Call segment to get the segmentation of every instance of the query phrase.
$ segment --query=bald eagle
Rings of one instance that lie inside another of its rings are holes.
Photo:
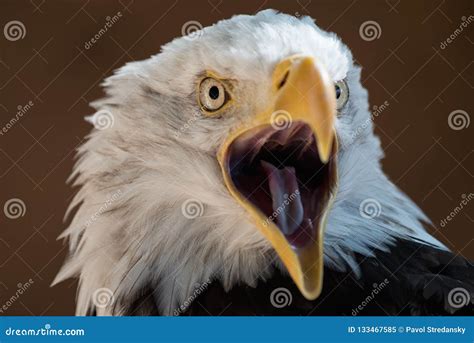
[[[74,218],[61,237],[69,239],[70,254],[54,282],[73,277],[79,278],[76,315],[392,315],[473,314],[474,268],[469,261],[453,253],[424,229],[430,222],[420,209],[386,177],[381,168],[382,151],[379,139],[374,135],[367,94],[360,81],[360,68],[353,61],[350,51],[335,34],[323,31],[308,17],[298,18],[267,9],[254,15],[238,15],[163,45],[160,53],[144,61],[128,63],[104,82],[106,97],[91,104],[97,112],[88,119],[95,127],[79,150],[71,181],[80,188],[70,206]]]

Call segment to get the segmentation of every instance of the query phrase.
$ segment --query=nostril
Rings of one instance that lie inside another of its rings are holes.
[[[280,82],[279,83],[277,89],[280,89],[285,85],[289,75],[289,71],[287,71],[284,75]]]

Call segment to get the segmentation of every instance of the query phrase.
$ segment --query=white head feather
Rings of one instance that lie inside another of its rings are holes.
[[[83,315],[94,306],[92,296],[97,289],[104,287],[113,291],[116,306],[98,310],[98,314],[121,314],[121,304],[147,284],[155,289],[154,297],[162,313],[170,314],[187,300],[196,284],[201,284],[210,278],[221,282],[226,290],[238,282],[253,285],[271,275],[273,268],[283,268],[271,247],[226,189],[216,158],[216,152],[232,127],[268,106],[272,71],[276,63],[289,55],[302,54],[313,56],[323,65],[334,81],[345,79],[350,91],[349,101],[335,123],[341,148],[338,155],[339,189],[327,221],[324,248],[326,266],[339,270],[350,268],[358,272],[353,253],[371,256],[374,249],[388,250],[394,236],[415,239],[444,248],[442,244],[425,232],[421,221],[428,221],[418,207],[390,182],[381,170],[380,160],[383,156],[379,140],[374,134],[368,104],[367,93],[360,83],[360,68],[354,66],[350,52],[335,35],[321,30],[307,17],[300,19],[268,10],[252,16],[240,15],[206,28],[194,39],[187,37],[179,38],[164,46],[160,53],[145,61],[129,63],[104,83],[108,97],[92,104],[98,111],[92,120],[100,120],[100,115],[112,115],[113,125],[102,130],[94,129],[79,151],[79,158],[72,177],[81,188],[70,207],[77,210],[69,227],[61,236],[69,238],[71,255],[55,281],[75,276],[80,278],[77,314]],[[236,105],[221,118],[203,118],[196,100],[196,83],[207,69],[235,81],[233,93]],[[370,198],[380,209],[377,217],[369,218],[360,214],[361,203]],[[195,218],[183,215],[182,206],[194,200],[200,215]]]

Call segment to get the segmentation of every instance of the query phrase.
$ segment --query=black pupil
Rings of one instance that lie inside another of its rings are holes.
[[[335,87],[336,97],[338,100],[340,96],[342,91],[341,92],[341,88],[337,85]]]
[[[216,86],[212,86],[209,90],[209,95],[211,99],[216,100],[219,96],[219,88]]]

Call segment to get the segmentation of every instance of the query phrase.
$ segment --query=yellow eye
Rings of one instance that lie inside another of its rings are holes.
[[[344,80],[340,80],[335,83],[336,98],[336,102],[337,110],[340,110],[346,104],[349,97],[349,90],[347,85],[345,81]]]
[[[227,96],[225,88],[222,82],[210,77],[207,77],[201,81],[199,89],[199,98],[200,104],[204,110],[211,112],[218,110],[223,107],[227,100]]]

